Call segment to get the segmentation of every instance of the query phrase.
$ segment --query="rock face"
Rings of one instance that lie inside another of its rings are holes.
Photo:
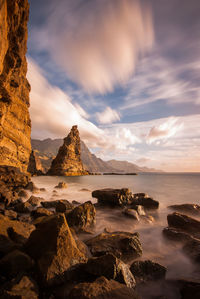
[[[52,162],[51,167],[48,172],[49,175],[70,176],[82,175],[89,174],[84,170],[81,158],[80,140],[79,133],[77,126],[73,126],[68,136],[64,139],[64,143],[63,144],[59,149],[58,153],[56,157]]]
[[[26,78],[27,66],[25,55],[27,47],[27,24],[29,12],[28,0],[18,0],[14,1],[2,0],[0,6],[0,89],[0,161],[0,165],[13,166],[26,173],[31,149],[30,137],[31,129],[30,115],[28,110],[29,106],[29,98],[30,86]]]
[[[27,171],[32,175],[34,176],[35,175],[42,175],[44,172],[41,162],[38,156],[37,156],[33,150],[32,150],[30,155],[28,167]]]

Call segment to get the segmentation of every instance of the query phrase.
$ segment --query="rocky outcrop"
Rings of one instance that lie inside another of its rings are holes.
[[[52,162],[51,167],[48,172],[47,174],[52,175],[69,176],[84,175],[89,174],[84,170],[81,158],[80,140],[79,133],[77,126],[73,126],[68,136],[64,139],[64,143],[63,144],[59,149],[58,153],[56,157]]]
[[[29,98],[30,86],[26,78],[27,66],[25,55],[27,47],[27,24],[29,12],[28,0],[18,0],[14,1],[2,0],[0,6],[0,89],[0,161],[0,165],[13,166],[26,173],[31,149],[30,137],[31,129],[30,115],[28,110],[29,106]]]
[[[132,197],[132,192],[127,188],[118,189],[106,188],[107,189],[102,189],[93,191],[92,193],[92,197],[94,197],[98,199],[98,203],[102,205],[119,206],[125,205],[129,203],[129,202]]]
[[[34,176],[36,175],[40,175],[44,174],[44,170],[42,166],[41,162],[39,158],[36,154],[35,151],[32,150],[30,155],[28,167],[27,171],[32,175]]]
[[[173,205],[169,206],[170,209],[183,213],[199,216],[200,216],[200,206],[197,204],[181,204],[179,205]]]

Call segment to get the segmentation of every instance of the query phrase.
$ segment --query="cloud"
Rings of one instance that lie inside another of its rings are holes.
[[[142,165],[147,163],[151,161],[151,159],[150,158],[142,157],[140,158],[135,161],[135,162],[139,164],[143,164]]]
[[[110,108],[111,107],[106,107],[105,110],[100,113],[96,113],[97,119],[97,121],[101,124],[109,124],[120,120],[120,116],[118,112],[117,111]]]
[[[40,44],[41,47],[47,51],[66,73],[68,77],[89,92],[102,94],[112,91],[116,85],[122,84],[128,80],[134,71],[138,58],[151,48],[154,38],[151,9],[146,5],[141,5],[140,0],[95,0],[91,1],[73,0],[60,0],[59,5],[53,1],[52,2],[47,24],[41,29],[35,28],[32,32],[32,38],[35,38],[34,43]]]

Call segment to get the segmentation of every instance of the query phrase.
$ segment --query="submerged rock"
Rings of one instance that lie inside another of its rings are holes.
[[[102,276],[97,279],[93,282],[89,283],[81,283],[75,286],[70,293],[68,297],[70,299],[75,299],[79,298],[86,299],[96,299],[94,298],[103,299],[107,299],[111,298],[116,299],[129,299],[127,298],[136,299],[140,299],[139,295],[133,289],[113,280],[108,280],[104,277]]]
[[[89,229],[93,227],[96,221],[95,219],[96,215],[96,210],[93,204],[89,201],[83,204],[79,205],[80,206],[74,208],[72,211],[65,215],[68,223],[70,227],[72,227],[77,231],[81,230],[85,230]]]
[[[130,190],[126,188],[118,189],[111,189],[106,188],[108,189],[102,189],[93,191],[92,193],[92,197],[94,197],[98,199],[98,203],[102,205],[120,206],[128,204],[132,198],[132,192],[130,192]]]
[[[144,261],[137,261],[133,262],[130,268],[131,271],[135,278],[137,282],[144,282],[153,280],[164,279],[167,271],[165,267],[157,263],[153,262],[150,260],[146,260]]]
[[[32,232],[25,246],[27,253],[36,261],[39,273],[40,273],[42,280],[45,285],[52,285],[58,283],[62,283],[64,278],[64,272],[74,265],[78,263],[85,262],[86,258],[84,254],[78,249],[76,242],[73,237],[63,214],[58,214],[52,216],[46,217],[46,219],[37,225],[36,230]]]
[[[58,185],[55,186],[55,188],[60,189],[66,189],[67,188],[67,184],[64,182],[59,182]]]
[[[133,233],[135,234],[124,232],[115,232],[111,233],[102,233],[93,238],[88,240],[86,243],[90,250],[93,256],[100,256],[109,253],[113,254],[118,258],[122,259],[124,261],[137,258],[141,256],[142,254],[142,247],[140,242],[138,233]]]

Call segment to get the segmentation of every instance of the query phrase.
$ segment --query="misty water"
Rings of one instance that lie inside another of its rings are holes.
[[[129,175],[106,175],[74,177],[47,177],[49,176],[35,177],[32,179],[38,188],[46,187],[46,192],[41,192],[40,196],[47,200],[66,199],[70,201],[76,200],[81,203],[90,200],[94,203],[97,200],[91,197],[91,192],[96,189],[107,188],[121,188],[125,187],[129,188],[133,193],[144,192],[156,200],[160,203],[159,209],[155,212],[148,212],[156,219],[152,224],[144,221],[137,222],[130,218],[122,214],[122,209],[114,209],[102,208],[97,210],[95,233],[101,233],[106,228],[112,231],[120,231],[139,232],[143,250],[142,260],[150,259],[167,267],[167,274],[166,278],[169,280],[184,279],[200,279],[200,271],[184,254],[181,249],[181,245],[176,243],[167,241],[162,234],[162,229],[167,226],[167,214],[174,212],[167,207],[170,205],[175,204],[194,203],[199,204],[200,184],[200,174],[196,173],[184,174],[148,174],[146,173],[135,176]],[[53,196],[52,192],[59,181],[65,181],[68,185],[68,189],[57,189],[58,193],[57,197]],[[159,295],[161,286],[156,285],[151,287],[153,294]],[[178,295],[172,292],[167,298],[179,298]],[[91,237],[87,235],[86,238]]]

